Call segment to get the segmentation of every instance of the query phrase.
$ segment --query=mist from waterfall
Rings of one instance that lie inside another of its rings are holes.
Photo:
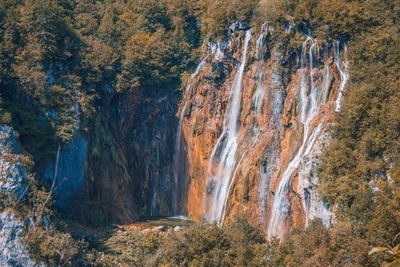
[[[242,80],[244,69],[246,64],[248,45],[251,38],[252,38],[251,29],[246,31],[243,52],[241,62],[234,79],[231,91],[228,108],[225,113],[223,126],[223,130],[211,153],[209,163],[209,175],[208,184],[213,187],[209,197],[211,202],[206,214],[208,221],[223,221],[222,215],[229,193],[229,185],[232,178],[237,161],[237,151],[238,145],[239,127],[241,104]]]

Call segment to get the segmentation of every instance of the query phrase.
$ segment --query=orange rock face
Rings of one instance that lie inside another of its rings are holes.
[[[301,82],[305,82],[306,96],[311,95],[311,90],[317,90],[318,109],[309,124],[310,128],[307,135],[300,163],[292,174],[285,195],[287,211],[282,213],[279,234],[282,238],[290,227],[305,227],[307,219],[325,215],[320,214],[313,185],[317,183],[318,178],[314,166],[321,149],[315,147],[323,145],[329,134],[326,127],[334,121],[334,111],[340,80],[340,76],[334,61],[333,49],[326,49],[324,55],[317,56],[316,47],[321,47],[326,44],[315,44],[313,52],[313,68],[311,74],[309,52],[314,41],[306,43],[306,57],[304,61],[304,68],[301,68],[301,49],[290,49],[282,51],[275,47],[270,37],[272,29],[267,29],[260,37],[260,32],[252,32],[253,36],[248,45],[247,58],[242,79],[240,110],[238,118],[239,132],[233,172],[230,176],[224,215],[221,222],[228,222],[236,215],[244,215],[254,224],[259,224],[268,231],[274,199],[283,175],[289,164],[302,146],[305,125],[301,118],[304,105],[301,101]],[[215,182],[210,182],[218,162],[210,165],[210,157],[223,129],[232,96],[232,87],[241,62],[244,48],[244,32],[239,32],[238,37],[233,39],[223,51],[213,53],[210,50],[206,65],[199,73],[198,83],[192,86],[187,98],[182,102],[181,107],[187,102],[187,108],[184,115],[183,128],[184,149],[187,156],[189,179],[189,190],[187,196],[187,207],[188,215],[191,219],[198,220],[203,217],[207,218],[214,202],[209,199],[219,193],[215,192]],[[314,144],[310,143],[310,136],[320,123],[322,127]],[[219,149],[214,157],[221,161]],[[308,146],[310,152],[306,155]]]

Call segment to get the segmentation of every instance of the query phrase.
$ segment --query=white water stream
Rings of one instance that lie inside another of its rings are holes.
[[[309,138],[310,124],[318,112],[319,106],[319,86],[314,85],[313,69],[314,59],[313,57],[314,51],[318,45],[316,41],[310,37],[309,35],[302,45],[301,64],[302,74],[300,88],[300,99],[299,104],[301,108],[301,121],[303,125],[303,135],[302,144],[284,172],[277,189],[276,188],[268,229],[268,237],[276,236],[280,234],[283,226],[285,217],[289,211],[290,205],[287,198],[287,192],[289,188],[291,177],[295,170],[298,168],[302,158],[309,154],[316,139],[322,128],[322,124],[319,124],[313,131]],[[310,47],[309,53],[310,77],[309,75],[310,89],[308,94],[307,92],[307,79],[305,73],[305,65],[307,44],[310,40],[313,42]]]
[[[222,133],[214,147],[210,156],[209,165],[209,181],[215,182],[215,185],[211,194],[211,202],[206,215],[209,221],[214,221],[218,220],[220,223],[223,219],[223,212],[229,193],[229,187],[237,161],[237,151],[238,145],[239,127],[241,104],[242,80],[244,70],[246,63],[248,46],[249,42],[252,37],[251,29],[246,32],[243,52],[241,62],[233,82],[230,97],[229,105],[225,114]]]
[[[343,62],[340,61],[340,45],[339,41],[335,41],[337,43],[333,42],[334,54],[334,61],[339,71],[341,78],[340,84],[339,86],[338,95],[336,100],[336,104],[335,111],[340,113],[341,109],[341,104],[343,97],[343,91],[349,77],[348,70],[347,50],[347,46],[345,44],[344,47],[344,53],[345,61]],[[343,64],[344,70],[342,67]]]
[[[237,172],[245,156],[257,142],[258,140],[259,134],[257,134],[253,139],[253,140],[249,147],[243,152],[237,165],[235,169],[227,191],[227,195],[224,202],[222,214],[220,220],[220,224],[223,224],[225,220],[226,215],[227,201],[228,203],[229,194],[231,190],[233,184],[235,180]]]
[[[263,51],[264,41],[265,29],[267,24],[265,22],[262,26],[260,34],[258,39],[257,40],[256,45],[257,59],[259,63],[258,66],[256,73],[257,86],[253,99],[253,105],[255,109],[257,112],[261,112],[262,103],[264,98],[265,92],[265,87],[263,81],[264,75],[263,71],[264,71],[262,67],[261,62],[263,59],[264,55]]]

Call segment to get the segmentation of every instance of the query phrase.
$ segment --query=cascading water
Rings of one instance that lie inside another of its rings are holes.
[[[263,59],[264,55],[263,51],[264,41],[265,30],[267,25],[268,24],[264,23],[261,28],[261,31],[259,36],[256,42],[256,48],[257,58],[260,62]]]
[[[239,126],[241,103],[242,79],[243,74],[246,63],[248,46],[249,42],[252,37],[251,29],[246,31],[244,47],[241,62],[233,83],[230,98],[229,106],[225,114],[222,133],[214,147],[210,156],[209,167],[209,176],[208,183],[216,183],[211,193],[210,199],[211,201],[206,216],[209,221],[213,221],[217,220],[221,223],[224,208],[227,201],[229,186],[236,163],[236,154],[238,146],[237,141],[239,133]]]
[[[345,61],[343,62],[340,61],[340,45],[339,41],[335,41],[337,43],[333,42],[334,54],[334,61],[339,71],[341,78],[341,79],[338,91],[338,95],[336,100],[336,104],[335,111],[340,113],[341,109],[341,104],[343,97],[343,91],[349,77],[348,70],[347,50],[347,47],[348,46],[344,45],[344,53]],[[344,67],[344,69],[342,69],[342,68],[342,63]]]
[[[225,48],[229,46],[231,44],[229,43],[222,42],[219,42],[215,43],[209,43],[208,46],[208,50],[212,52],[211,53],[216,61],[219,61],[223,59],[224,57],[224,52]]]
[[[272,109],[270,114],[271,118],[270,122],[271,124],[271,132],[274,134],[270,144],[265,152],[263,162],[260,167],[260,179],[258,189],[258,201],[259,223],[263,225],[265,224],[269,202],[268,196],[270,191],[270,183],[273,176],[279,165],[280,143],[281,119],[281,115],[285,98],[285,89],[283,84],[281,74],[273,72],[270,77],[270,85],[273,92],[270,99],[267,100],[272,104]],[[277,60],[279,60],[279,53],[277,53]]]
[[[260,180],[258,188],[259,212],[259,222],[264,225],[267,209],[268,195],[270,184],[270,180],[276,168],[279,157],[278,146],[272,145],[265,154],[265,161],[260,168]],[[284,91],[280,73],[276,72],[272,72],[270,75],[270,89],[274,92],[269,100],[272,106],[271,118],[272,128],[275,132],[272,144],[277,143],[279,139],[279,134],[280,122],[279,117],[281,110],[284,96],[282,95]],[[266,23],[264,23],[261,29],[260,35],[256,42],[257,46],[256,52],[258,61],[256,73],[256,77],[257,85],[252,104],[257,113],[261,115],[263,100],[265,95],[264,76],[264,55],[263,50],[265,35]],[[275,51],[275,57],[279,58],[281,55],[279,51]]]
[[[330,80],[330,76],[329,67],[327,62],[328,54],[328,47],[326,44],[325,49],[325,60],[326,58],[324,65],[324,79],[322,85],[321,100],[320,100],[324,105],[327,101],[328,97]]]
[[[263,70],[261,65],[261,61],[263,60],[264,55],[263,51],[264,39],[266,24],[265,22],[262,26],[261,31],[256,43],[257,59],[259,63],[256,74],[257,86],[256,92],[255,92],[253,100],[253,105],[256,111],[259,112],[261,111],[262,103],[264,96],[265,92],[265,88],[263,82],[264,75],[263,74]]]
[[[271,215],[268,227],[268,237],[270,238],[281,233],[280,228],[283,224],[283,220],[289,209],[290,205],[286,196],[288,190],[291,177],[295,170],[299,167],[302,157],[309,154],[316,139],[322,128],[322,124],[319,124],[313,131],[313,132],[309,138],[310,124],[318,112],[319,106],[319,86],[314,86],[313,67],[314,60],[313,56],[314,50],[318,45],[316,41],[311,37],[307,35],[307,39],[303,43],[302,47],[301,62],[302,74],[301,78],[300,91],[301,119],[302,124],[303,122],[303,137],[302,144],[284,172],[275,194],[271,212]],[[307,93],[307,84],[305,72],[305,64],[307,43],[312,40],[313,42],[309,50],[310,77],[310,90],[308,95]]]
[[[253,140],[249,147],[243,152],[237,165],[235,169],[227,191],[228,193],[226,198],[224,202],[223,209],[220,221],[221,225],[222,224],[224,223],[226,214],[227,202],[229,197],[229,193],[235,180],[237,172],[245,156],[251,149],[256,143],[258,139],[259,135],[259,132],[253,139]]]
[[[182,150],[182,132],[183,122],[187,107],[189,98],[190,89],[192,85],[192,81],[199,73],[205,64],[208,57],[208,51],[207,54],[201,61],[197,67],[194,73],[188,79],[184,94],[185,102],[180,114],[175,143],[174,154],[173,174],[174,180],[174,191],[172,195],[172,211],[173,215],[178,215],[179,211],[178,210],[178,200],[180,175],[180,168],[183,167],[182,160],[183,155]],[[198,83],[200,77],[197,77],[196,84]]]

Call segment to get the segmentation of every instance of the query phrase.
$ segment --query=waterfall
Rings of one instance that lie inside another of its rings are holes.
[[[268,24],[264,23],[261,28],[260,34],[256,42],[257,59],[260,61],[263,59],[264,55],[263,51],[264,39],[265,32],[266,26]]]
[[[311,37],[307,35],[307,39],[303,43],[301,57],[301,67],[302,71],[299,98],[300,96],[301,117],[301,121],[303,124],[303,135],[302,144],[284,172],[277,189],[275,192],[268,229],[268,237],[271,238],[271,237],[281,233],[280,228],[282,226],[285,215],[289,212],[290,206],[288,199],[286,197],[287,191],[289,190],[290,180],[293,173],[298,168],[302,158],[309,154],[316,139],[322,128],[322,124],[319,124],[313,131],[309,138],[310,124],[318,112],[319,105],[318,101],[319,97],[319,86],[314,86],[313,67],[314,58],[313,58],[315,47],[318,46],[317,42]],[[307,93],[307,82],[305,72],[305,64],[307,44],[311,40],[313,41],[309,51],[310,77],[310,90],[308,95]]]
[[[296,24],[292,21],[291,20],[285,28],[285,34],[288,35],[291,31],[295,25]]]
[[[223,129],[222,133],[214,147],[210,156],[209,165],[209,176],[208,183],[216,182],[211,195],[211,203],[210,208],[207,212],[207,217],[209,221],[219,220],[221,223],[223,211],[227,201],[229,186],[236,163],[236,154],[238,146],[237,140],[239,133],[239,125],[241,105],[242,78],[246,62],[248,46],[249,42],[252,37],[251,29],[246,31],[244,47],[240,65],[233,82],[230,97],[230,102],[224,118]],[[216,171],[211,167],[216,166]],[[218,158],[217,155],[217,149],[218,153]]]
[[[258,65],[256,73],[257,86],[253,99],[253,105],[255,110],[260,113],[265,92],[265,88],[263,82],[264,75],[263,72],[262,63],[264,55],[263,50],[264,43],[264,39],[266,24],[265,22],[262,26],[261,31],[259,37],[256,42],[256,51],[257,55]]]
[[[285,91],[280,72],[272,67],[272,71],[270,75],[270,90],[272,90],[272,94],[268,100],[268,101],[272,107],[271,113],[266,116],[271,116],[271,129],[273,133],[273,138],[269,146],[263,156],[263,163],[260,167],[260,179],[258,187],[258,207],[259,223],[264,225],[267,214],[268,195],[270,191],[270,182],[279,164],[279,136],[281,123],[280,118],[285,97]],[[276,49],[273,56],[275,64],[279,65],[279,61],[282,56],[281,52],[277,49]],[[256,112],[261,112],[261,107]],[[260,68],[264,67],[260,63]],[[259,84],[257,84],[257,89],[259,88]]]
[[[179,189],[180,173],[180,168],[184,167],[181,164],[183,160],[182,157],[182,132],[183,122],[187,107],[189,99],[190,88],[192,84],[192,80],[197,76],[205,64],[208,57],[208,51],[207,54],[201,61],[197,67],[195,71],[189,78],[184,92],[184,96],[185,102],[180,114],[175,143],[174,152],[173,174],[174,182],[174,191],[172,195],[172,211],[173,215],[178,215],[178,199]],[[197,77],[196,84],[198,83],[200,77]]]
[[[270,182],[276,169],[279,164],[279,150],[273,147],[266,152],[265,157],[265,161],[260,168],[260,180],[258,190],[258,195],[259,201],[258,200],[259,223],[264,225],[267,214],[267,208],[268,200],[267,196],[270,191]]]
[[[319,55],[319,47],[316,40],[313,40],[313,42],[310,48],[309,55],[310,83],[311,90],[308,99],[310,102],[309,107],[310,111],[309,109],[307,116],[308,123],[313,119],[317,112],[319,107],[318,103],[319,95],[319,85],[314,85],[314,74],[313,76],[314,64],[315,59],[313,56],[315,48],[317,52],[316,54],[318,59]]]
[[[306,40],[304,41],[302,45],[301,62],[300,66],[302,70],[301,82],[300,83],[300,105],[302,105],[301,116],[301,122],[304,123],[305,119],[305,115],[307,110],[307,106],[308,104],[306,94],[307,81],[306,80],[304,71],[305,67],[306,50],[308,41],[312,38],[308,36]]]
[[[344,49],[344,54],[345,60],[344,62],[340,62],[340,45],[339,41],[335,41],[337,43],[333,42],[334,54],[334,61],[339,71],[341,78],[340,84],[339,86],[338,95],[336,100],[336,104],[335,111],[340,113],[341,109],[341,104],[343,97],[343,90],[346,84],[349,77],[348,70],[347,50],[347,46],[345,44]],[[344,69],[342,69],[342,68],[342,63],[344,67]]]
[[[244,157],[251,149],[257,142],[259,136],[259,132],[253,139],[253,140],[249,147],[243,152],[237,165],[235,169],[227,191],[227,196],[224,201],[223,209],[222,214],[220,219],[220,223],[223,224],[225,220],[227,203],[229,197],[229,193],[234,182],[236,177],[237,172],[240,166],[242,161],[243,161]]]

